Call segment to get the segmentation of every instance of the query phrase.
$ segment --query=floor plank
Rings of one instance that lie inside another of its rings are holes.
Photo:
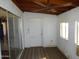
[[[21,58],[22,59],[67,59],[59,50],[58,48],[54,47],[45,48],[41,47],[33,47],[31,48],[27,48],[25,49]]]

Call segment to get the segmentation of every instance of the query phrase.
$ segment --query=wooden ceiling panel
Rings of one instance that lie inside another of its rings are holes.
[[[30,10],[30,12],[43,13],[52,14],[56,14],[57,15],[67,11],[78,6],[79,6],[79,0],[11,0],[24,12],[25,11],[29,12]]]
[[[30,10],[34,10],[42,8],[43,7],[38,7],[40,6],[33,4],[35,3],[30,2],[32,3],[23,4],[24,7],[28,7],[24,9]]]
[[[33,0],[35,1],[47,4],[48,2],[48,0]]]
[[[50,0],[50,3],[53,4],[61,4],[68,3],[64,0]]]

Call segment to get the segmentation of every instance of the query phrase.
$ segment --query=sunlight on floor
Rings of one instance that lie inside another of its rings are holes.
[[[44,59],[48,59],[45,57],[41,58]]]

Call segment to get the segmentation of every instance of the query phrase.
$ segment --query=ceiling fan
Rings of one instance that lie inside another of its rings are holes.
[[[45,4],[41,2],[35,1],[31,1],[34,3],[42,7],[44,7],[38,10],[34,10],[33,12],[37,12],[41,11],[46,10],[49,12],[57,12],[57,10],[55,8],[67,7],[71,6],[75,6],[72,2],[64,3],[66,4],[56,5],[57,4],[53,5],[55,4],[50,4],[49,1],[50,0],[48,0],[47,4]]]

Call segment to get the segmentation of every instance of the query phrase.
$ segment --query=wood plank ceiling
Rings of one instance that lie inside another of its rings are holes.
[[[58,15],[69,10],[78,6],[79,6],[79,0],[12,0],[23,12],[27,11],[28,12],[40,13],[53,14]]]

